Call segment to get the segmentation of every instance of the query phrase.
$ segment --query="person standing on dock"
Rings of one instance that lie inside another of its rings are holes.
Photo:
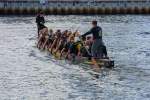
[[[103,42],[102,37],[102,28],[101,27],[97,25],[97,21],[92,21],[92,26],[93,26],[90,31],[89,31],[81,36],[83,38],[85,38],[87,35],[92,34],[93,36],[93,43],[91,49],[91,54],[92,52],[91,57],[92,55],[92,61],[94,65],[98,66],[96,62],[97,57],[98,59],[102,59],[105,55],[105,58],[107,58],[107,52],[106,47]]]
[[[38,31],[38,38],[39,36],[39,32],[43,27],[45,22],[44,15],[44,14],[41,10],[37,16],[36,15],[36,20]]]

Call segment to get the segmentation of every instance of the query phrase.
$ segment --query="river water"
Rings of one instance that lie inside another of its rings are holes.
[[[34,17],[18,17],[14,16],[0,17],[0,100],[150,100],[150,84],[149,86],[150,78],[150,16],[144,16],[128,15],[124,16],[120,15],[114,15],[106,16],[47,16],[45,17],[47,21],[46,25],[50,28],[55,29],[68,29],[73,31],[78,29],[83,33],[87,31],[90,27],[90,21],[94,19],[98,20],[100,22],[99,24],[103,29],[103,36],[105,44],[107,47],[109,56],[115,60],[115,69],[102,69],[99,73],[100,78],[96,79],[90,73],[91,69],[87,70],[83,66],[77,65],[72,65],[64,61],[57,61],[46,52],[38,50],[35,46],[37,34],[36,26]]]

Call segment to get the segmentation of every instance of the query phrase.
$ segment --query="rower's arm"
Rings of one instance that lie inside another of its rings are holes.
[[[92,30],[89,31],[82,35],[82,37],[85,37],[87,35],[92,34]]]
[[[77,47],[78,52],[78,56],[80,56],[81,52],[80,53],[81,49],[81,44],[78,44]]]
[[[70,50],[68,50],[68,51],[65,58],[67,59],[70,53]]]
[[[61,58],[63,53],[65,49],[66,48],[63,48],[60,53],[60,58]]]

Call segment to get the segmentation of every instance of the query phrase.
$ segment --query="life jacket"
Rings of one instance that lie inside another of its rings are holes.
[[[71,53],[77,54],[78,52],[78,50],[80,50],[82,46],[83,46],[81,41],[76,41],[78,42],[73,43],[71,47],[71,51],[70,49]]]

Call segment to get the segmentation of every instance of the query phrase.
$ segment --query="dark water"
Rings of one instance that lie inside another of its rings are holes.
[[[100,75],[99,79],[96,79],[91,75],[92,71],[84,68],[78,65],[71,65],[64,61],[57,61],[55,60],[45,52],[39,51],[35,46],[37,31],[34,17],[0,17],[0,100],[150,100],[150,84],[149,86],[150,79],[150,45],[149,47],[150,39],[150,16],[136,16],[134,15],[118,16],[113,16],[46,16],[47,23],[46,24],[49,28],[56,29],[68,29],[73,31],[78,29],[83,33],[87,31],[90,27],[90,21],[94,19],[98,20],[101,23],[99,23],[103,29],[104,41],[107,47],[108,51],[110,57],[115,60],[115,68],[111,70],[105,69],[100,71],[99,75]]]

